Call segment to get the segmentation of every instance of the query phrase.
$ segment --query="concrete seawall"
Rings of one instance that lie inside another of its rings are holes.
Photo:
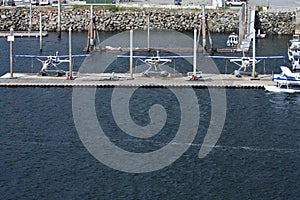
[[[195,28],[199,28],[201,24],[201,10],[149,9],[132,9],[125,10],[121,9],[117,10],[101,9],[96,7],[94,10],[95,21],[98,31],[123,31],[131,28],[136,29],[146,29],[147,25],[147,17],[150,16],[151,28],[161,30],[166,29],[180,31],[191,31]],[[269,34],[294,34],[296,25],[296,11],[283,11],[278,10],[274,11],[263,11],[258,14],[258,24],[262,32]],[[227,33],[238,30],[238,8],[231,10],[207,10],[208,24],[211,32],[218,33]],[[0,11],[0,31],[7,31],[12,27],[17,31],[27,31],[29,28],[29,23],[30,19],[29,8],[2,8]],[[74,31],[87,31],[89,26],[90,8],[63,8],[61,15],[61,31],[67,31],[71,26]],[[57,30],[58,18],[57,8],[46,7],[44,8],[33,8],[32,30],[39,30],[39,13],[42,13],[43,19],[43,30],[52,32]]]

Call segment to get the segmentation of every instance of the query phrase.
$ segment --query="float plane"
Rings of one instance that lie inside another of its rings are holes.
[[[284,92],[291,93],[300,92],[299,88],[300,84],[300,74],[298,73],[293,73],[288,67],[284,66],[280,66],[280,68],[282,72],[279,74],[273,74],[272,76],[272,80],[278,85],[276,86],[265,86],[265,88],[267,91],[274,92]]]
[[[155,56],[132,56],[132,58],[136,58],[140,60],[142,62],[149,66],[149,68],[144,72],[143,73],[144,75],[149,77],[156,76],[162,76],[164,77],[169,75],[169,72],[162,70],[160,67],[168,63],[172,62],[173,59],[184,58],[191,58],[194,56],[160,56],[159,51],[157,51],[157,55]],[[130,58],[130,56],[122,55],[118,55],[115,57],[120,58]]]
[[[42,63],[42,67],[39,73],[39,75],[44,76],[64,76],[66,75],[66,71],[59,69],[58,66],[59,65],[62,63],[68,63],[71,61],[69,60],[70,56],[68,55],[59,55],[58,51],[56,51],[55,55],[44,56],[36,55],[15,55],[16,58],[34,58],[41,62]],[[81,57],[85,57],[90,55],[88,54],[82,54],[80,55],[72,55],[72,58]]]
[[[254,57],[248,57],[244,55],[242,56],[244,57],[223,56],[205,56],[206,58],[221,59],[229,59],[229,61],[239,66],[239,69],[234,71],[234,75],[238,77],[242,75],[251,75],[252,72],[246,70],[253,66],[253,63],[257,64],[263,60],[268,59],[284,59],[288,57],[286,56],[269,56],[255,57],[255,59],[252,58]]]
[[[280,66],[280,68],[282,72],[279,74],[273,74],[272,76],[272,80],[277,83],[280,84],[298,85],[300,86],[300,73],[293,73],[288,67],[284,66]]]

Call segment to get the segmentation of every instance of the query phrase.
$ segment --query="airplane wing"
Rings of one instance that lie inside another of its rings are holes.
[[[228,59],[237,61],[241,61],[243,57],[239,57],[223,56],[205,56],[205,58],[223,59]],[[286,56],[262,56],[260,57],[255,57],[256,60],[269,59],[284,59],[288,57]],[[251,57],[244,57],[247,58],[253,58]]]
[[[21,58],[46,58],[47,60],[48,56],[45,56],[31,55],[14,55],[14,57]]]
[[[58,58],[69,58],[69,55],[60,55],[56,56],[48,55],[50,56],[34,55],[14,55],[14,57],[19,58],[33,58],[44,59],[48,59],[49,57]],[[90,55],[88,54],[81,54],[79,55],[72,55],[72,58],[81,57],[86,57]]]
[[[143,59],[152,58],[149,56],[131,56],[134,58],[139,58]],[[130,58],[130,56],[122,55],[118,55],[115,57],[120,58]]]
[[[169,59],[184,58],[191,58],[194,56],[160,56],[157,58],[162,59]],[[149,59],[157,56],[131,56],[134,58]],[[124,55],[118,55],[115,57],[120,58],[130,58],[130,56]]]
[[[257,60],[266,59],[283,59],[288,57],[286,56],[259,56],[254,58]],[[224,59],[238,59],[240,60],[244,57],[240,57],[226,56],[205,56],[205,58],[209,58]],[[252,58],[250,55],[249,57],[245,57],[248,58]]]
[[[220,59],[240,59],[243,57],[239,57],[225,56],[205,56],[205,58],[209,58]]]
[[[160,56],[160,59],[171,59],[184,58],[192,58],[195,56]]]
[[[256,57],[254,58],[258,60],[265,59],[284,59],[289,57],[287,56],[264,56],[260,57]]]
[[[88,54],[80,54],[78,55],[72,55],[72,58],[83,57],[91,56]],[[69,55],[59,55],[55,57],[62,58],[69,58]]]

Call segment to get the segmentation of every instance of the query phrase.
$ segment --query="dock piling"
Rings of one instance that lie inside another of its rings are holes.
[[[73,71],[72,62],[72,29],[70,26],[69,31],[69,76],[71,81],[73,78],[73,74],[72,69]]]
[[[194,29],[194,51],[193,66],[193,75],[196,76],[196,65],[197,59],[196,61],[197,57],[197,31],[198,30]]]
[[[39,34],[40,40],[40,52],[42,52],[42,13],[40,13],[40,30]]]
[[[147,39],[148,49],[149,52],[150,48],[150,18],[148,15],[147,20],[147,31],[148,35]]]
[[[202,4],[202,37],[203,53],[207,52],[206,51],[206,24],[205,9],[205,4]]]
[[[8,41],[10,42],[10,78],[13,78],[13,47],[14,35],[14,31],[12,27],[10,29],[10,37],[8,37]]]
[[[29,28],[29,32],[31,32],[32,28],[32,5],[30,2],[30,15]]]
[[[61,4],[60,0],[58,2],[58,38],[61,38]]]
[[[130,33],[130,78],[133,79],[133,31],[131,28]]]
[[[252,73],[252,77],[255,78],[256,78],[256,69],[254,68],[256,68],[255,51],[256,45],[255,47],[256,44],[256,40],[255,42],[256,38],[255,36],[256,32],[255,34],[255,29],[253,29],[253,60]]]
[[[97,30],[96,24],[95,22],[95,18],[93,14],[93,5],[91,5],[90,8],[90,21],[88,29],[88,34],[87,45],[84,49],[83,51],[89,52],[94,51],[101,51],[101,46],[99,34]]]

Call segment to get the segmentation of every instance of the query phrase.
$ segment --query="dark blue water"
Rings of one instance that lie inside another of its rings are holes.
[[[211,100],[207,89],[194,89],[197,97],[200,109],[200,120],[197,134],[189,149],[177,160],[165,168],[152,172],[137,174],[128,173],[112,169],[103,164],[93,157],[83,145],[76,130],[72,110],[72,88],[35,88],[1,87],[0,92],[0,194],[1,199],[185,199],[299,199],[300,189],[299,179],[300,147],[300,138],[298,125],[300,108],[300,96],[296,94],[277,94],[267,93],[263,90],[231,89],[226,90],[227,103],[225,124],[221,135],[216,145],[205,158],[199,159],[198,154],[207,131],[211,115]],[[168,89],[160,88],[153,89],[141,88],[136,92],[130,104],[132,119],[140,126],[146,125],[149,121],[147,111],[152,104],[159,103],[166,109],[169,116],[166,127],[157,137],[144,140],[128,137],[120,131],[113,120],[110,105],[111,94],[114,88],[98,88],[95,101],[97,116],[100,124],[109,137],[111,141],[125,149],[137,152],[144,152],[156,150],[166,145],[174,136],[178,127],[180,111],[178,102],[174,96]],[[67,40],[57,40],[56,35],[50,35],[45,41],[45,48],[43,54],[55,51],[54,47],[58,48],[67,53]],[[38,40],[18,39],[15,45],[19,42],[25,44],[14,51],[21,53],[34,53],[33,46],[38,46]],[[1,41],[1,57],[4,61],[1,68],[1,72],[5,73],[8,59],[5,41]],[[74,52],[81,53],[80,49],[85,43],[85,34],[78,34],[74,36],[79,38],[74,46]],[[275,36],[260,42],[269,44],[278,40],[288,41],[289,37],[279,37]],[[278,53],[286,52],[285,48]],[[265,44],[259,47],[266,48]],[[38,47],[35,52],[39,53]]]

